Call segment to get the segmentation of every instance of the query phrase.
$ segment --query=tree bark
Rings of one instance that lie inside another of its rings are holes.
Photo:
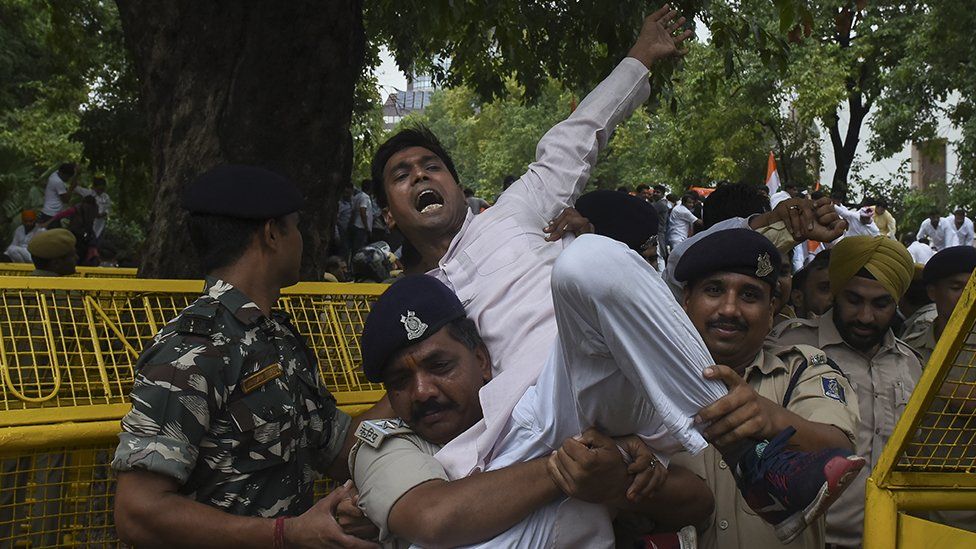
[[[155,196],[139,272],[141,277],[184,278],[201,276],[186,230],[186,213],[180,206],[183,187],[207,169],[224,162],[262,166],[288,176],[304,191],[307,203],[300,225],[305,239],[301,278],[308,280],[321,277],[335,218],[337,188],[351,176],[352,144],[349,128],[355,83],[361,75],[365,44],[361,0],[219,1],[176,0],[162,3],[133,0],[117,0],[127,48],[131,51],[149,121]]]

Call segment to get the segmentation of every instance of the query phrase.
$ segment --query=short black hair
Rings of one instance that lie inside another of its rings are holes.
[[[931,217],[936,216],[941,217],[941,213],[937,209],[933,209],[929,211],[928,216],[929,217]]]
[[[644,184],[640,184],[636,186],[635,191],[635,192],[639,193],[650,189],[649,185]]]
[[[475,193],[474,192],[471,188],[465,187],[463,190],[463,194],[467,197],[473,197]]]
[[[659,184],[653,187],[656,191],[660,192],[662,195],[667,193],[668,190],[666,186]]]
[[[629,193],[629,189],[625,186],[620,186],[618,187],[617,187],[616,191],[624,193]]]
[[[485,345],[475,324],[472,320],[466,317],[462,317],[454,320],[447,324],[448,334],[456,341],[462,344],[468,349],[473,351]]]
[[[69,177],[73,176],[75,173],[75,168],[74,164],[70,163],[61,163],[57,171],[66,175]]]
[[[886,209],[888,208],[888,203],[886,199],[880,197],[876,197],[874,200],[874,205],[882,207]]]
[[[387,207],[388,203],[383,182],[383,172],[388,161],[396,153],[411,147],[421,147],[430,151],[439,157],[453,177],[456,183],[460,184],[460,180],[451,157],[434,134],[425,125],[418,125],[400,131],[381,145],[374,154],[371,164],[371,173],[376,201],[380,207]]]
[[[369,179],[363,179],[360,185],[360,189],[364,192],[369,193],[373,188],[373,181]]]
[[[793,281],[793,287],[799,289],[805,284],[808,277],[811,272],[823,270],[829,268],[830,249],[825,249],[814,256],[814,258],[811,262],[794,274]]]
[[[819,190],[815,191],[814,191],[810,194],[810,198],[813,200],[818,200],[822,198],[825,196],[823,192]]]
[[[236,218],[207,214],[193,213],[189,215],[188,231],[202,270],[208,274],[215,270],[232,264],[242,256],[251,243],[253,237],[268,220],[260,220]]]
[[[738,182],[721,186],[711,193],[703,202],[702,221],[706,229],[722,221],[737,217],[748,217],[752,215],[770,211],[769,197],[761,193],[756,185],[743,182]]]
[[[330,271],[339,267],[346,260],[341,257],[337,255],[332,255],[327,258],[324,264],[325,271]]]
[[[504,177],[502,184],[502,191],[506,190],[509,187],[518,179],[513,175],[509,174]]]

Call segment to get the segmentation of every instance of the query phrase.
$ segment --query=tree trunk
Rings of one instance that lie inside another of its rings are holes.
[[[301,278],[318,279],[322,273],[336,213],[336,196],[340,183],[351,177],[352,141],[349,130],[355,84],[361,74],[365,45],[361,0],[217,1],[178,0],[160,3],[135,0],[117,0],[126,42],[134,60],[149,121],[155,196],[139,273],[142,277],[178,278],[201,277],[186,231],[186,213],[180,206],[183,187],[202,172],[222,162],[262,166],[292,178],[305,194],[308,204],[301,223],[305,244]]]
[[[861,94],[852,91],[848,100],[849,114],[849,121],[846,133],[842,141],[839,128],[839,118],[836,109],[828,127],[835,160],[835,172],[832,179],[831,189],[832,193],[841,192],[846,196],[849,188],[849,176],[859,143],[861,130],[865,118],[870,109],[869,105],[865,104]]]

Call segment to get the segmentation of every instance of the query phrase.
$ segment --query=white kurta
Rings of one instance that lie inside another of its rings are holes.
[[[614,127],[650,95],[646,69],[637,59],[627,58],[584,99],[569,118],[552,128],[537,145],[536,160],[522,177],[503,193],[494,206],[477,216],[469,214],[436,269],[429,272],[454,291],[477,326],[493,358],[494,379],[480,390],[484,419],[444,447],[437,455],[452,478],[464,477],[483,466],[510,419],[512,411],[528,387],[535,383],[556,342],[557,331],[550,284],[553,263],[571,239],[548,243],[543,228],[566,207],[575,203]],[[603,270],[594,265],[594,276],[601,275]]]
[[[956,245],[956,233],[954,229],[953,221],[944,218],[939,220],[938,226],[933,226],[929,219],[925,219],[922,223],[916,236],[916,240],[920,240],[923,238],[928,238],[932,249],[936,251]]]

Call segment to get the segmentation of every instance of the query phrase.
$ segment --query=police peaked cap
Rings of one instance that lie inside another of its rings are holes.
[[[372,382],[381,382],[384,370],[391,356],[401,349],[421,342],[452,321],[465,316],[463,305],[452,291],[440,281],[427,275],[410,275],[395,281],[374,304],[366,320],[360,341],[361,352],[365,377]]]
[[[976,249],[972,246],[953,246],[944,249],[933,255],[925,265],[922,277],[926,284],[934,283],[944,278],[961,273],[972,273],[976,266]]]
[[[728,229],[714,232],[705,236],[686,249],[675,269],[675,278],[680,282],[685,283],[696,280],[716,272],[733,272],[754,277],[776,287],[782,263],[779,252],[769,239],[750,229]]]
[[[263,168],[251,166],[224,164],[211,169],[192,182],[186,189],[183,195],[183,207],[192,213],[207,214],[235,218],[261,220],[279,217],[303,209],[305,201],[297,186],[288,178]]]
[[[596,233],[624,243],[633,250],[639,252],[641,247],[652,236],[658,234],[658,216],[653,206],[643,199],[616,191],[599,190],[582,195],[575,204],[576,209],[593,224]]]

